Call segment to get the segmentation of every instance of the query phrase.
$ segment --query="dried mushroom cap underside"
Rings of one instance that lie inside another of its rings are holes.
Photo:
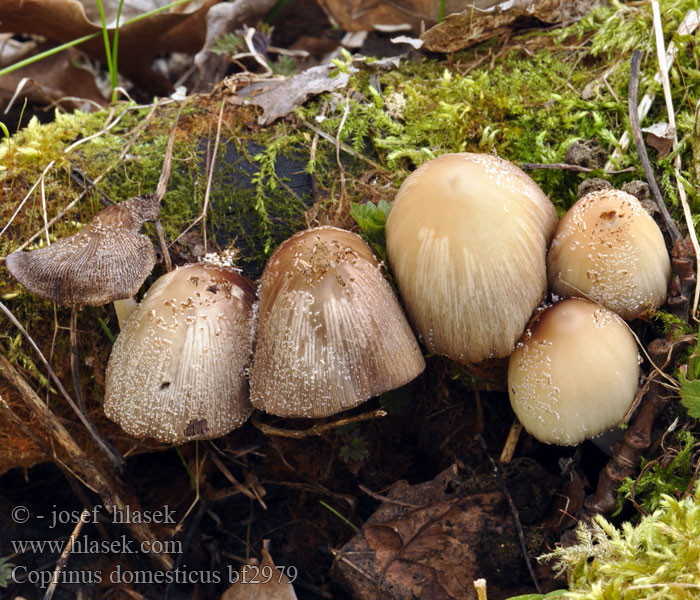
[[[587,194],[573,205],[560,222],[548,253],[548,273],[550,286],[553,292],[562,296],[585,295],[630,320],[659,307],[665,302],[671,267],[663,236],[659,228],[635,197],[622,191],[606,189]]]
[[[158,200],[152,194],[127,200],[117,205],[109,206],[97,214],[88,225],[76,234],[43,248],[27,252],[15,252],[6,257],[6,265],[11,274],[32,293],[65,306],[80,305],[103,305],[118,299],[128,298],[136,293],[157,262],[155,252],[150,239],[139,232],[144,222],[159,219],[160,209]]]
[[[108,363],[104,407],[106,415],[134,437],[152,437],[162,442],[177,444],[196,439],[209,439],[224,435],[246,421],[252,409],[248,400],[248,388],[245,371],[252,353],[255,291],[252,282],[232,271],[203,265],[189,265],[162,276],[147,293],[136,312],[130,317],[115,343]]]
[[[444,155],[423,164],[405,180],[398,193],[388,218],[386,230],[389,260],[408,314],[428,351],[445,355],[459,362],[479,362],[489,358],[509,355],[535,309],[546,293],[545,251],[557,222],[556,211],[552,203],[532,179],[512,163],[492,155],[462,153]]]
[[[407,383],[424,371],[425,363],[417,342],[390,286],[382,274],[380,265],[367,245],[355,234],[332,227],[321,227],[296,234],[281,245],[269,260],[261,279],[258,329],[253,367],[251,371],[251,401],[255,407],[277,415],[291,417],[324,417],[349,409],[374,396]]]

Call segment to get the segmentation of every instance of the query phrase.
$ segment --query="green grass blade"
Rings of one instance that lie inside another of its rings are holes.
[[[111,47],[110,49],[109,32],[107,26],[105,14],[101,0],[96,0],[100,16],[102,28],[102,33],[103,39],[108,70],[110,74],[110,79],[115,67],[112,60]]]
[[[15,71],[23,67],[34,63],[65,50],[96,38],[104,33],[99,31],[70,41],[50,49],[17,62],[0,70],[0,77]],[[126,21],[123,26],[127,26],[157,14],[168,10],[171,8],[191,2],[193,0],[177,0],[166,5],[136,16]]]

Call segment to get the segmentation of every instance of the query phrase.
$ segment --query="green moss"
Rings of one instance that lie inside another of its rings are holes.
[[[700,536],[700,502],[697,488],[694,493],[681,500],[668,495],[661,496],[658,509],[644,518],[635,526],[625,522],[619,530],[598,514],[588,527],[582,523],[577,529],[578,545],[560,548],[542,558],[555,559],[560,572],[567,572],[570,591],[563,596],[571,600],[636,600],[641,599],[680,600],[697,598],[700,593],[700,545],[696,542]]]

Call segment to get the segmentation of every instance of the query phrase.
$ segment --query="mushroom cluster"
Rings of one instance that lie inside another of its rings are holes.
[[[280,245],[267,263],[261,279],[258,329],[253,366],[251,370],[251,401],[254,407],[279,416],[324,417],[351,408],[380,393],[403,385],[416,377],[424,370],[425,364],[421,351],[389,284],[381,273],[381,266],[367,244],[358,235],[333,227],[320,227],[298,233]]]
[[[253,283],[235,272],[202,264],[195,264],[179,268],[159,278],[149,290],[138,308],[129,318],[114,344],[107,368],[104,410],[107,416],[133,436],[140,438],[149,436],[163,442],[177,444],[196,439],[209,439],[223,435],[246,421],[252,409],[248,400],[248,386],[245,372],[252,352],[255,292]]]
[[[431,352],[446,355],[459,363],[477,363],[489,358],[509,356],[534,310],[546,294],[546,248],[553,234],[557,219],[553,204],[532,179],[510,162],[491,155],[462,153],[444,155],[423,164],[405,180],[396,197],[386,225],[386,236],[388,257],[409,317],[426,348]]]

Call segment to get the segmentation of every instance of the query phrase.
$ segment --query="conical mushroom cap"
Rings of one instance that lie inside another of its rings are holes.
[[[27,252],[15,252],[6,257],[6,265],[11,274],[33,294],[53,301],[62,306],[83,305],[103,305],[118,299],[128,298],[136,293],[156,263],[155,251],[149,238],[139,232],[144,222],[159,219],[160,209],[158,200],[152,195],[144,195],[106,208],[97,214],[88,225],[76,234],[43,248]]]
[[[209,439],[221,436],[244,423],[252,410],[248,400],[248,388],[245,371],[251,357],[254,315],[254,286],[250,281],[233,271],[197,264],[179,268],[159,278],[150,289],[115,341],[107,368],[104,410],[107,416],[136,438],[152,437],[162,442],[177,444],[196,439]]]
[[[557,222],[555,207],[533,180],[513,164],[492,155],[462,153],[444,155],[423,164],[405,180],[396,197],[386,225],[388,257],[409,317],[426,349],[462,363],[477,363],[489,358],[509,356],[533,312],[546,293],[546,248]]]
[[[385,391],[399,387],[412,380],[424,370],[425,363],[417,342],[389,284],[382,275],[380,265],[369,247],[355,234],[332,227],[321,227],[298,233],[283,243],[268,261],[261,279],[259,317],[254,362],[251,372],[251,402],[255,407],[276,415],[291,417],[324,417],[343,411]]]
[[[671,267],[663,236],[659,228],[635,197],[619,190],[607,189],[586,194],[572,206],[559,223],[548,254],[548,274],[550,286],[553,292],[565,297],[583,295],[599,302],[629,321],[661,306],[666,300]]]
[[[635,340],[622,319],[610,310],[587,300],[572,298],[557,303],[540,314],[509,359],[508,386],[511,404],[516,415],[527,431],[542,442],[563,445],[573,445],[607,431],[620,423],[633,403],[638,389],[639,357]]]

